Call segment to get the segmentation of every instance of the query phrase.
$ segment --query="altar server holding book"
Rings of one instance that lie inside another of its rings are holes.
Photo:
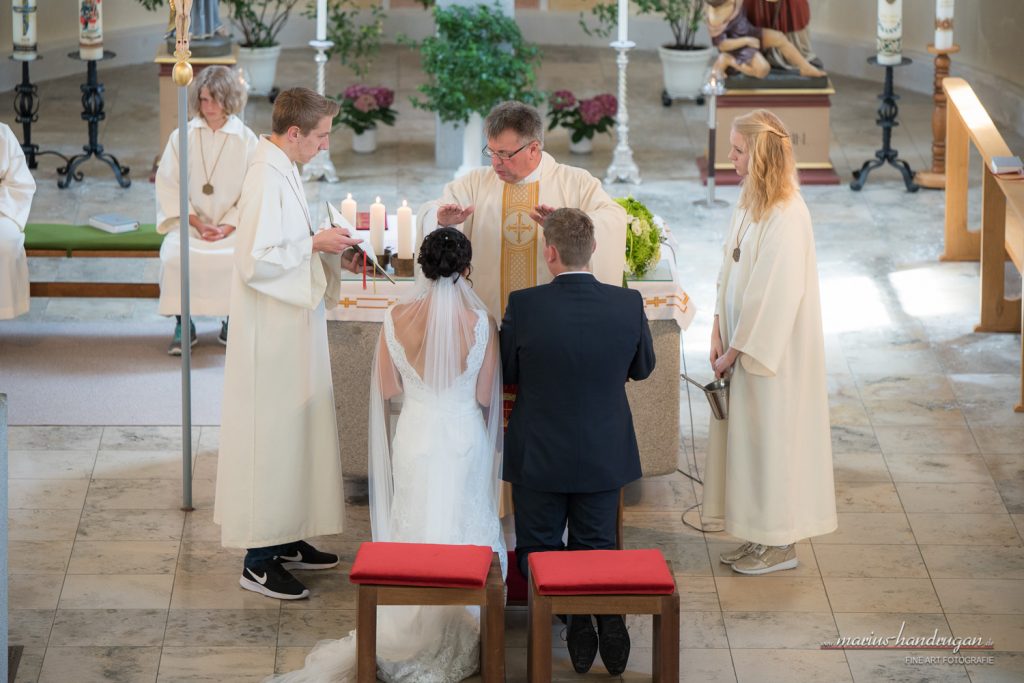
[[[189,89],[190,120],[188,130],[189,154],[189,211],[190,311],[195,316],[227,316],[239,202],[245,170],[256,147],[258,137],[235,115],[245,107],[246,93],[228,68],[211,65],[199,73]],[[176,129],[171,134],[160,162],[156,180],[157,212],[157,231],[166,235],[161,248],[161,263],[159,313],[178,317],[174,337],[168,349],[169,355],[180,355],[182,342],[180,284],[179,134]],[[227,344],[227,319],[222,322],[219,340]],[[196,342],[194,324],[190,330],[191,345]]]

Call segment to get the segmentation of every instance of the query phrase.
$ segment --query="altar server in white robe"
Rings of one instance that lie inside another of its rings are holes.
[[[458,226],[473,242],[473,287],[496,320],[502,319],[510,292],[550,282],[552,278],[545,264],[539,226],[557,208],[581,209],[594,223],[597,248],[590,265],[597,279],[608,284],[621,285],[625,261],[626,213],[604,190],[600,181],[585,170],[559,163],[543,149],[543,121],[535,107],[510,100],[495,106],[485,119],[484,126],[487,142],[484,152],[491,160],[491,166],[477,169],[449,183],[440,199],[423,205],[418,212],[424,235],[437,225]]]
[[[350,238],[343,228],[315,231],[296,163],[308,163],[319,151],[328,149],[328,136],[339,105],[303,87],[281,92],[274,104],[271,137],[261,137],[245,177],[241,195],[230,309],[233,330],[227,347],[214,520],[221,525],[223,546],[247,549],[240,584],[247,589],[278,599],[298,599],[310,593],[287,569],[321,569],[337,566],[338,556],[317,550],[301,539],[343,531],[344,496],[325,317],[325,302],[337,302],[340,294],[340,252],[361,240]]]
[[[228,67],[210,66],[201,71],[190,86],[189,101],[191,119],[188,128],[189,158],[189,215],[190,313],[195,316],[227,316],[240,193],[246,168],[256,146],[257,136],[235,115],[244,109],[247,95]],[[160,254],[161,264],[159,311],[161,315],[176,315],[177,321],[174,336],[168,350],[169,355],[180,355],[182,342],[180,284],[179,134],[176,129],[168,139],[156,176],[157,231],[165,235]],[[228,322],[223,320],[219,337],[220,343],[227,344]],[[190,331],[191,345],[197,340],[194,324]]]
[[[813,233],[809,213],[798,189],[791,139],[783,123],[771,112],[757,109],[735,120],[730,136],[730,157],[744,185],[733,216],[720,271],[710,357],[716,377],[731,375],[728,420],[711,420],[704,498],[704,519],[723,519],[727,532],[748,542],[721,555],[720,560],[742,574],[762,574],[797,567],[796,541],[828,533],[837,528],[821,308]]]
[[[27,261],[24,245],[24,232],[36,187],[19,141],[13,132],[6,124],[0,123],[0,320],[14,318],[29,311],[29,281]]]

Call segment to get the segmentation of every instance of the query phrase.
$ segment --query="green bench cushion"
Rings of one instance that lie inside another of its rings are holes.
[[[164,236],[156,232],[156,224],[143,224],[137,231],[115,234],[108,233],[87,225],[49,224],[27,224],[25,232],[25,250],[60,250],[69,252],[77,250],[100,251],[159,251]]]

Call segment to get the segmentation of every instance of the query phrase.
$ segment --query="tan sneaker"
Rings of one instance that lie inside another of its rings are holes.
[[[797,558],[794,543],[787,546],[771,546],[757,545],[753,552],[738,560],[732,564],[732,569],[740,574],[755,575],[765,574],[797,567],[799,563]]]
[[[720,554],[720,562],[727,565],[731,565],[750,554],[754,549],[756,544],[752,542],[746,542],[730,551],[726,552]]]

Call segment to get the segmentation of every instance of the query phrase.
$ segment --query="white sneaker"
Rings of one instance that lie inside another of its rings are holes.
[[[787,546],[767,546],[758,544],[751,553],[733,563],[731,568],[738,573],[750,575],[758,575],[796,568],[799,563],[797,558],[794,543]]]

